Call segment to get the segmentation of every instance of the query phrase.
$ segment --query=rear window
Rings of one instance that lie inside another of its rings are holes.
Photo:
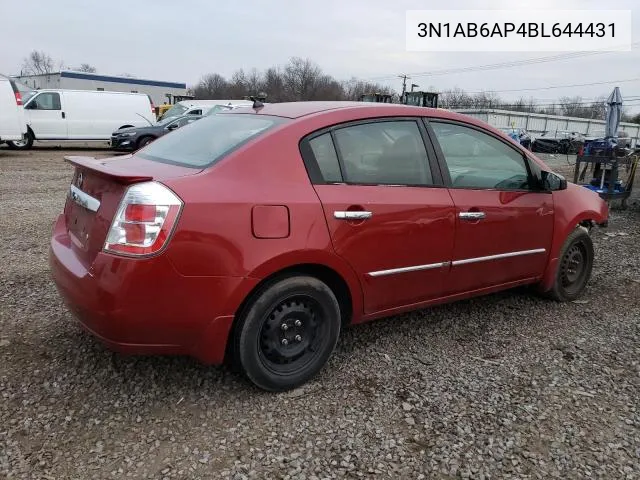
[[[138,156],[145,159],[166,163],[195,168],[204,168],[210,166],[228,153],[285,121],[283,118],[262,115],[230,114],[225,114],[204,117],[200,120],[161,137],[139,151]]]

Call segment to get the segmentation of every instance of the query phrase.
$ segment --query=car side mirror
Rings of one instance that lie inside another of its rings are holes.
[[[556,191],[563,190],[567,189],[567,182],[565,178],[561,175],[554,173],[555,172],[541,171],[542,179],[542,186],[545,191]]]
[[[176,129],[177,127],[178,129],[178,124],[176,123],[177,124],[172,124],[168,126],[167,125],[167,129],[171,131]]]

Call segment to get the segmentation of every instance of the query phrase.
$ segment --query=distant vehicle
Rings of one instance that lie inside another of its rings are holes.
[[[15,81],[0,74],[0,143],[14,141],[21,141],[27,132],[27,126],[24,112],[22,104],[22,96],[16,85]]]
[[[180,117],[170,117],[154,124],[141,127],[131,127],[118,130],[112,133],[111,140],[111,146],[113,150],[128,151],[132,151],[143,147],[158,138],[170,132],[195,121],[203,117],[202,116],[192,115],[185,115]]]
[[[362,94],[358,100],[362,102],[385,103],[393,103],[393,96],[389,94],[384,94],[375,92],[377,93],[372,93]]]
[[[236,105],[249,106],[253,105],[253,101],[237,100],[185,100],[175,104],[159,117],[159,120],[165,119],[171,117],[176,117],[184,115],[205,115],[212,107],[219,105]]]
[[[288,390],[309,381],[326,365],[344,326],[529,284],[560,302],[577,300],[589,282],[595,258],[590,229],[608,222],[608,206],[595,191],[568,182],[530,152],[481,120],[444,110],[402,105],[385,106],[355,102],[290,102],[262,105],[208,116],[159,139],[126,158],[65,157],[76,169],[66,192],[66,204],[52,227],[49,254],[50,272],[61,296],[84,328],[114,350],[131,354],[191,354],[206,363],[232,362],[258,387],[271,391]],[[407,353],[399,344],[397,355]]]
[[[34,140],[76,141],[80,140],[91,141],[110,140],[113,130],[152,124],[155,119],[154,107],[150,97],[145,94],[118,92],[77,90],[42,89],[35,92],[23,105],[28,127],[24,140],[11,142],[10,147],[18,149],[28,149],[32,147]]]
[[[253,102],[248,102],[247,104],[241,103],[243,104],[237,104],[239,103],[234,104],[216,105],[211,108],[204,116],[208,116],[225,111],[229,111],[241,108],[251,107]]]
[[[405,92],[404,97],[401,103],[408,105],[419,106],[433,108],[438,108],[438,100],[439,96],[438,93],[432,92],[412,91],[414,92]]]
[[[532,146],[533,140],[532,135],[526,130],[522,128],[516,127],[500,127],[499,129],[504,132],[512,138],[517,141],[525,148],[532,151]]]
[[[558,154],[576,154],[584,144],[585,138],[583,135],[577,132],[563,131],[547,131],[535,139],[532,149],[534,152]]]

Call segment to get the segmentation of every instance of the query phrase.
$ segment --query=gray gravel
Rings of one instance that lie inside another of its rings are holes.
[[[246,478],[475,478],[587,478],[640,479],[640,210],[613,211],[608,236],[600,230],[595,237],[597,261],[589,289],[581,301],[559,305],[521,290],[489,296],[350,328],[344,332],[334,357],[316,380],[296,391],[275,395],[258,391],[226,369],[203,366],[188,358],[127,358],[113,355],[80,329],[60,301],[47,272],[47,245],[52,221],[61,208],[72,169],[61,161],[64,151],[52,149],[15,153],[0,147],[0,366],[0,477],[12,479],[121,478],[179,479]]]

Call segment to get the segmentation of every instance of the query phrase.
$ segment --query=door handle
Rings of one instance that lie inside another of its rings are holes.
[[[477,220],[484,219],[486,216],[484,212],[474,211],[470,212],[460,212],[458,216],[462,220]]]
[[[368,219],[372,217],[372,212],[366,211],[334,211],[334,218],[344,220],[361,220]]]
[[[65,112],[61,112],[61,115],[64,120],[65,117],[66,119]]]

